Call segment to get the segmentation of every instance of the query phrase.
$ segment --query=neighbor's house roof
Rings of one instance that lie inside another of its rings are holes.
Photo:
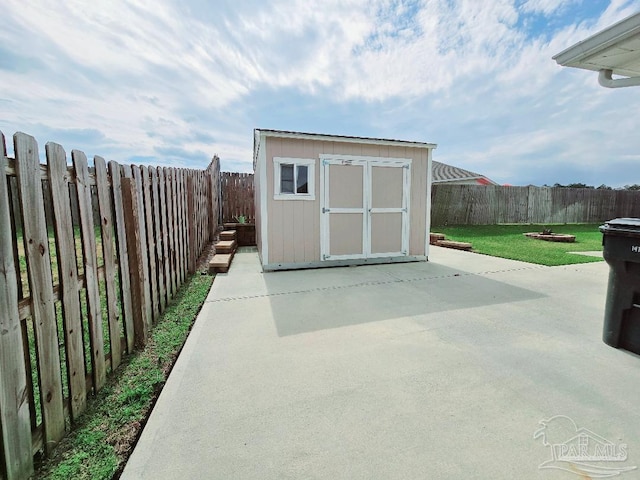
[[[475,183],[482,185],[497,185],[497,183],[482,175],[471,171],[456,167],[433,160],[432,163],[432,183],[454,183],[475,181]]]
[[[630,16],[561,52],[553,57],[559,65],[585,69],[600,72],[599,81],[601,85],[612,88],[626,86],[640,85],[640,12]],[[628,78],[611,78],[613,73]]]

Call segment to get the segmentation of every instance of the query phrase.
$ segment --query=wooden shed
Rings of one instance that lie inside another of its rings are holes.
[[[427,261],[429,242],[432,150],[437,146],[431,143],[257,129],[254,133],[254,157],[256,217],[256,241],[262,265],[264,271],[330,266],[417,261]]]

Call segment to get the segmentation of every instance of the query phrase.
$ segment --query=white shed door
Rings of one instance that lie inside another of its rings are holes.
[[[409,224],[408,215],[410,176],[410,160],[396,159],[386,159],[382,160],[369,157],[333,156],[322,161],[322,178],[323,182],[321,206],[322,243],[321,254],[323,260],[357,259],[408,255]]]

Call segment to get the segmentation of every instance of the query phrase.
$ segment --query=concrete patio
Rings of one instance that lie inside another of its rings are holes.
[[[605,345],[601,340],[608,266],[603,262],[557,267],[546,267],[434,247],[427,263],[336,268],[261,274],[256,252],[238,253],[229,273],[218,277],[121,478],[128,479],[292,479],[545,478],[591,478],[618,470],[624,478],[638,478],[639,470],[623,471],[640,464],[640,419],[639,413],[640,357]],[[619,453],[626,443],[627,460],[620,461],[560,462],[552,462],[552,445],[568,445],[579,436],[605,444]],[[540,421],[552,419],[546,431]]]

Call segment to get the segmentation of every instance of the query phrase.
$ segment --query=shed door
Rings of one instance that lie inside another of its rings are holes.
[[[410,160],[388,160],[336,158],[323,160],[322,167],[323,188],[322,195],[322,260],[332,260],[400,256],[408,255],[409,223],[408,218],[410,175]]]
[[[353,259],[366,258],[366,238],[368,234],[367,209],[367,194],[366,181],[367,165],[366,161],[340,160],[325,160],[323,164],[324,188],[322,206],[322,234],[324,238],[322,256],[322,260]]]
[[[409,225],[408,208],[410,177],[410,164],[401,162],[370,161],[368,166],[370,187],[369,192],[369,244],[368,257],[404,256],[408,254]]]

